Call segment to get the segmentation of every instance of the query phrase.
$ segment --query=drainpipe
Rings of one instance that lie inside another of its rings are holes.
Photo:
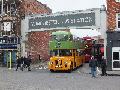
[[[2,16],[3,14],[3,0],[2,1],[1,12]]]

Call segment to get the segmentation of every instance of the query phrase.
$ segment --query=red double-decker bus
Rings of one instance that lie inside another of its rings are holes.
[[[84,52],[85,56],[85,61],[88,62],[91,58],[93,45],[93,40],[95,39],[91,39],[93,38],[86,36],[88,37],[83,37],[83,39],[85,43],[85,48]]]

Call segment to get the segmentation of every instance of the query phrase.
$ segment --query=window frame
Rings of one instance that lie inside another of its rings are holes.
[[[115,0],[116,2],[120,2],[120,0]]]
[[[120,27],[118,27],[118,22],[120,22],[120,20],[118,20],[118,15],[120,15],[120,13],[117,13],[116,16],[116,27],[119,31],[120,29]]]

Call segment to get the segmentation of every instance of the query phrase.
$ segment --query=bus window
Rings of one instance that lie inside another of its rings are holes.
[[[72,51],[70,50],[65,49],[61,49],[60,52],[60,56],[72,56]]]
[[[72,56],[72,50],[62,49],[60,50],[54,50],[50,51],[50,56]]]
[[[69,41],[72,41],[73,40],[73,36],[71,34],[69,37]]]
[[[79,54],[79,56],[84,55],[84,51],[80,51]]]
[[[51,38],[52,36],[52,40],[61,41],[67,41],[68,39],[68,35],[52,35]]]
[[[51,51],[50,52],[50,56],[58,56],[59,52],[58,54],[58,50],[53,50]]]

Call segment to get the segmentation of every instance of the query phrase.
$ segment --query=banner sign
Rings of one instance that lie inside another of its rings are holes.
[[[93,12],[89,13],[81,13],[71,14],[57,15],[53,16],[55,15],[51,16],[50,15],[46,16],[43,16],[31,18],[29,20],[29,30],[32,29],[40,29],[49,28],[47,29],[51,28],[55,28],[66,27],[77,27],[90,26],[94,26],[95,24],[95,13]]]
[[[17,44],[0,44],[0,49],[17,49]]]

